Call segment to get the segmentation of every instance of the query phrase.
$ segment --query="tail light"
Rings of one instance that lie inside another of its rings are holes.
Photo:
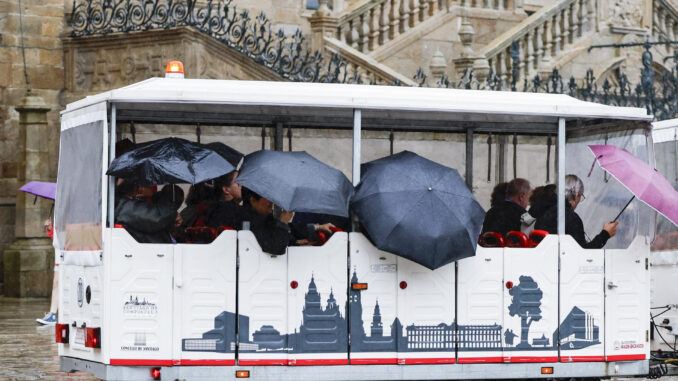
[[[236,378],[249,378],[250,374],[249,370],[237,370],[236,373]]]
[[[94,348],[100,348],[100,328],[90,328],[89,327],[85,328],[86,332],[85,331],[86,334],[85,347]]]
[[[153,379],[156,380],[160,380],[161,376],[161,372],[160,368],[151,368],[150,370],[150,374]]]
[[[352,289],[355,290],[367,290],[368,287],[367,283],[352,283],[351,286]]]
[[[69,328],[68,324],[56,324],[55,327],[55,339],[56,343],[61,343],[65,344],[69,342]]]

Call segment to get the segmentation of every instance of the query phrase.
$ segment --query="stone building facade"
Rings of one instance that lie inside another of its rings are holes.
[[[413,77],[419,68],[429,75],[430,85],[443,78],[458,82],[465,68],[472,67],[480,80],[491,71],[508,83],[513,76],[510,44],[518,41],[520,66],[516,68],[517,82],[559,69],[564,76],[581,80],[590,67],[599,83],[607,79],[615,82],[618,71],[627,72],[632,82],[639,81],[642,48],[608,48],[586,51],[591,45],[645,41],[646,36],[653,40],[675,40],[678,33],[678,2],[672,0],[378,0],[214,0],[239,9],[232,14],[242,18],[245,9],[254,24],[261,11],[268,15],[270,30],[292,41],[297,30],[302,32],[309,47],[322,53],[325,65],[336,52],[347,64],[344,71],[361,74],[359,82],[417,84]],[[147,30],[111,33],[83,33],[73,37],[72,17],[83,4],[103,5],[104,0],[0,0],[0,189],[0,254],[15,241],[15,234],[31,224],[34,236],[51,211],[50,202],[38,201],[39,215],[17,219],[17,210],[23,211],[26,203],[17,192],[21,179],[26,179],[26,137],[21,132],[19,109],[28,90],[43,100],[47,121],[38,142],[46,154],[40,179],[55,182],[58,160],[59,113],[67,104],[85,96],[163,75],[165,62],[174,59],[183,60],[188,78],[268,80],[290,80],[279,70],[263,65],[242,50],[194,27],[144,26]],[[475,136],[474,194],[487,207],[490,189],[497,181],[517,175],[531,179],[553,165],[553,141],[539,137],[522,137],[514,143],[510,137]],[[370,160],[408,148],[432,159],[460,169],[464,167],[465,135],[365,131],[364,160]],[[264,129],[263,146],[302,149],[350,174],[350,134],[345,131],[292,130],[290,138],[276,144],[272,130]],[[262,147],[262,131],[235,127],[226,131],[202,126],[203,141],[224,140],[246,153]],[[674,54],[673,47],[654,46],[652,68],[659,73],[670,69],[662,58]],[[138,126],[136,138],[140,141],[156,138],[163,126]],[[195,126],[172,126],[172,134],[195,138]],[[181,0],[195,4],[196,10],[209,4],[208,0]],[[332,138],[334,149],[329,153],[324,142]],[[123,136],[130,135],[130,126],[121,126]],[[546,178],[533,181],[538,184],[554,181]]]

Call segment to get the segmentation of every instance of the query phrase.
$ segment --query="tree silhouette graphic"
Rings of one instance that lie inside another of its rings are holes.
[[[512,297],[511,303],[508,308],[510,316],[520,316],[521,320],[521,329],[520,342],[515,348],[532,348],[528,341],[528,336],[530,325],[535,321],[539,321],[542,317],[540,308],[543,295],[542,291],[532,277],[528,276],[520,276],[518,285],[509,290],[509,293]]]

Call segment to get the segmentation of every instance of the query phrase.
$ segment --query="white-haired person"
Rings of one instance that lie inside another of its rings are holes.
[[[606,222],[603,227],[600,233],[591,240],[587,241],[582,220],[575,211],[578,205],[585,199],[583,182],[576,175],[570,174],[565,177],[565,233],[573,237],[579,244],[583,248],[599,249],[605,245],[609,238],[613,237],[616,233],[618,222]],[[535,229],[545,230],[552,234],[557,234],[557,220],[558,212],[557,205],[554,205],[543,214],[535,223]]]

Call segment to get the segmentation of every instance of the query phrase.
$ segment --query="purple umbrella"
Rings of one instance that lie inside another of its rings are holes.
[[[678,193],[664,176],[646,163],[625,150],[611,145],[591,145],[589,146],[601,167],[614,177],[640,200],[673,222],[678,226]],[[633,199],[633,196],[622,211],[623,212]]]
[[[27,183],[18,189],[21,191],[51,200],[55,200],[56,190],[56,183],[35,181],[30,181],[32,182]]]

